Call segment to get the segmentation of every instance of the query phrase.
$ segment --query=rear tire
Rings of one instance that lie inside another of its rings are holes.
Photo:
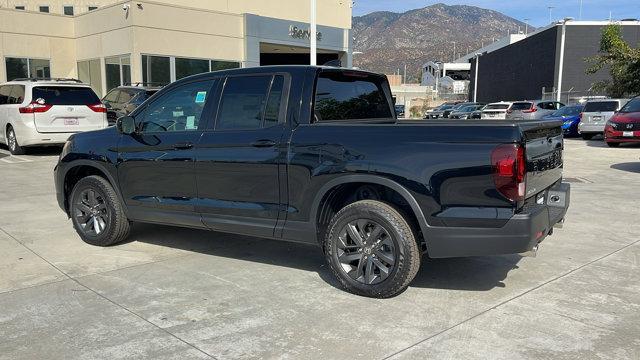
[[[83,178],[76,183],[69,198],[69,213],[76,231],[86,243],[97,246],[109,246],[124,241],[128,236],[130,229],[130,223],[126,217],[119,199],[115,191],[109,182],[102,177],[93,175]]]
[[[620,146],[620,143],[612,142],[607,142],[607,145],[610,147],[615,148]]]
[[[348,205],[338,212],[330,222],[324,244],[326,259],[336,277],[345,289],[357,295],[379,298],[386,298],[396,296],[405,290],[416,275],[420,266],[421,254],[412,229],[400,212],[388,204],[375,200],[362,200]]]
[[[582,134],[581,135],[583,140],[590,140],[596,135],[594,134],[588,134],[584,133]]]
[[[6,142],[9,149],[12,155],[23,155],[26,153],[25,149],[21,146],[20,146],[14,130],[12,126],[9,125],[6,131]]]

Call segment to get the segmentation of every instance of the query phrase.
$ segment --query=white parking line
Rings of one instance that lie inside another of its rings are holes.
[[[19,156],[8,156],[10,157],[6,157],[0,158],[0,161],[7,163],[13,164],[20,163],[26,163],[33,162],[33,160],[25,157]]]

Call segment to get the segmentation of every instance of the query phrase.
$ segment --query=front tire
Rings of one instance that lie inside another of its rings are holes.
[[[399,211],[390,205],[376,200],[362,200],[346,206],[335,215],[329,225],[324,245],[326,259],[336,277],[345,289],[357,295],[379,298],[393,297],[404,291],[416,275],[420,266],[421,256],[412,228]]]
[[[7,127],[6,136],[6,140],[8,148],[12,155],[23,155],[26,153],[25,149],[21,146],[20,146],[18,141],[14,130],[12,126]]]
[[[86,243],[97,246],[109,246],[124,241],[128,236],[130,229],[130,224],[124,213],[122,205],[115,191],[109,182],[99,176],[88,176],[78,181],[72,191],[69,200],[69,211],[75,230]]]

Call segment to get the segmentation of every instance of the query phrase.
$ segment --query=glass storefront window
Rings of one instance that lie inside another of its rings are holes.
[[[170,57],[142,55],[142,68],[143,82],[144,84],[163,85],[169,84],[171,81]]]
[[[209,72],[209,61],[207,60],[194,59],[180,58],[175,58],[175,68],[176,80],[192,75],[202,73]]]
[[[126,56],[121,56],[106,58],[105,59],[106,90],[109,91],[114,88],[122,85],[131,84],[130,58],[127,54]]]
[[[241,67],[240,62],[200,59],[165,56],[142,55],[142,75],[144,84],[157,85],[165,85],[188,76],[213,71],[237,68]]]
[[[99,59],[94,59],[92,60],[80,61],[77,63],[78,69],[78,76],[79,80],[85,83],[90,84],[92,88],[98,96],[102,97],[102,79],[101,68]]]
[[[41,59],[15,58],[5,57],[5,62],[7,77],[8,81],[18,78],[50,78],[50,60]]]
[[[238,62],[222,61],[215,60],[211,60],[210,71],[216,71],[229,69],[240,68],[240,63]]]

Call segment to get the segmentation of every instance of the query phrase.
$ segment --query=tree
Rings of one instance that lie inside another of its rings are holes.
[[[594,74],[608,67],[610,73],[611,79],[594,83],[594,89],[605,91],[610,97],[617,98],[640,94],[640,49],[633,48],[623,39],[621,26],[616,24],[610,24],[603,29],[600,44],[599,54],[586,60],[592,64],[586,71],[589,74]]]

